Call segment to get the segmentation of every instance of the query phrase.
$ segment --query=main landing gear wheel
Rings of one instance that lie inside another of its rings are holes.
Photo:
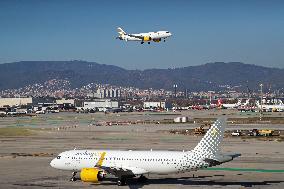
[[[150,42],[147,43],[150,44]]]
[[[98,180],[98,181],[102,181],[104,179],[104,175],[102,171],[100,171],[97,176]]]
[[[143,42],[142,40],[141,44],[145,43]]]
[[[124,178],[122,178],[118,180],[117,183],[118,186],[122,186],[126,185],[126,179]]]
[[[74,181],[78,180],[75,178],[77,172],[73,172],[72,174],[72,178],[71,176],[70,181],[74,182]]]

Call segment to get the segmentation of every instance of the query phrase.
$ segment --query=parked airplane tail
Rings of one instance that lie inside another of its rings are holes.
[[[222,118],[218,118],[210,128],[205,135],[193,150],[192,152],[194,152],[198,157],[203,158],[213,158],[217,156],[221,153],[221,150],[220,145],[223,139],[225,129],[226,125],[226,118],[224,117],[220,117]]]
[[[259,101],[256,101],[255,103],[257,107],[260,107],[260,105]]]
[[[244,102],[244,106],[245,106],[249,105],[250,101],[250,99],[247,99],[245,103]]]
[[[220,106],[222,106],[222,102],[221,99],[218,99],[217,105]]]
[[[237,103],[237,105],[241,105],[242,100],[240,98]]]

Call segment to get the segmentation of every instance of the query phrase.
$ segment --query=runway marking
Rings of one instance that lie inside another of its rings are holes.
[[[266,169],[262,169],[246,168],[207,168],[203,170],[223,171],[236,171],[251,172],[264,172],[279,173],[284,173],[284,170]]]

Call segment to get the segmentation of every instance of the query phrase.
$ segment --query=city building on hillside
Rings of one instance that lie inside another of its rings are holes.
[[[119,98],[121,96],[121,92],[120,89],[116,88],[98,88],[97,91],[96,96],[98,96],[100,98]]]

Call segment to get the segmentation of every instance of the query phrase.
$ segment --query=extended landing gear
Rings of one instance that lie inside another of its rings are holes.
[[[166,42],[166,40],[162,40],[165,42]]]
[[[70,181],[74,182],[75,181],[77,180],[75,177],[77,173],[78,172],[73,172],[72,174],[72,178],[71,176]]]
[[[138,182],[144,183],[145,182],[148,180],[147,177],[146,177],[143,175],[142,175],[138,178]]]
[[[126,185],[126,178],[122,178],[124,177],[120,178],[119,179],[117,182],[117,184],[118,186],[122,186]]]
[[[142,41],[141,44],[144,44],[144,41]],[[150,42],[146,42],[149,44],[150,44]]]

